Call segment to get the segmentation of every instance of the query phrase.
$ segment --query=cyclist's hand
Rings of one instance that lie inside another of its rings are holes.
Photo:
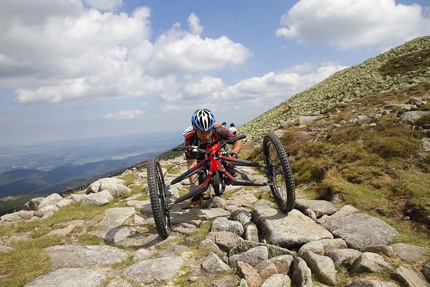
[[[238,155],[236,153],[232,152],[231,154],[230,152],[230,157],[238,158]]]

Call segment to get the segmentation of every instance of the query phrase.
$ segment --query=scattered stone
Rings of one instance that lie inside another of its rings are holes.
[[[282,255],[274,257],[273,257],[269,259],[270,261],[274,263],[278,273],[287,274],[289,273],[290,267],[294,259],[293,256],[289,255]]]
[[[50,261],[50,265],[54,268],[64,268],[68,267],[81,268],[91,268],[104,266],[122,262],[128,257],[127,253],[118,248],[105,245],[89,245],[85,246],[63,245],[58,245],[45,248],[44,250],[49,253]]]
[[[151,251],[147,249],[142,248],[135,252],[135,253],[133,257],[133,261],[141,261],[151,259],[152,256],[153,258],[154,253]]]
[[[220,217],[224,217],[226,218],[230,217],[231,213],[221,208],[213,208],[211,209],[204,209],[199,211],[204,215],[204,216],[206,220],[213,220]]]
[[[262,260],[267,260],[268,258],[268,252],[267,247],[263,246],[259,246],[251,249],[241,254],[238,254],[230,256],[229,261],[231,268],[237,268],[238,262],[241,261],[245,262],[251,265],[251,266],[255,266]]]
[[[331,258],[336,265],[341,266],[351,267],[355,262],[361,255],[362,253],[359,251],[352,249],[336,249],[328,252],[327,256]]]
[[[234,275],[229,275],[222,277],[223,278],[211,282],[211,286],[218,287],[237,287],[241,279]]]
[[[252,216],[250,212],[246,210],[240,210],[233,211],[230,217],[230,220],[238,221],[239,222],[244,226],[249,223],[251,222],[251,220]]]
[[[409,244],[400,243],[396,243],[391,245],[396,255],[402,260],[411,263],[415,262],[421,259],[425,254],[428,250],[425,248]]]
[[[373,246],[369,247],[365,247],[367,248],[363,251],[366,252],[380,253],[382,254],[389,257],[394,257],[395,255],[393,248],[390,246]]]
[[[263,281],[264,281],[271,276],[278,273],[276,266],[272,261],[268,260],[262,260],[262,261],[258,263],[255,267],[255,268],[259,274]]]
[[[265,280],[261,286],[262,287],[290,287],[291,285],[291,281],[289,277],[287,275],[283,274],[275,274]]]
[[[243,226],[240,222],[236,221],[230,220],[224,217],[218,217],[213,221],[211,229],[212,232],[217,232],[226,231],[231,232],[241,237],[244,231]]]
[[[85,269],[79,268],[64,268],[43,275],[38,277],[33,281],[24,287],[51,287],[68,286],[91,287],[96,287],[103,286],[103,284],[106,279],[104,272],[100,270]]]
[[[44,199],[43,199],[41,203],[39,204],[38,209],[40,209],[47,206],[52,205],[57,205],[55,204],[63,199],[59,194],[55,193],[54,193],[48,196]]]
[[[277,209],[262,208],[258,208],[252,211],[253,219],[261,231],[268,243],[286,248],[291,248],[298,247],[311,241],[326,239],[333,239],[333,235],[323,227],[312,220],[299,211],[294,209],[286,215]]]
[[[324,239],[316,241],[312,241],[304,245],[299,249],[298,253],[300,256],[304,254],[304,252],[309,251],[311,251],[317,254],[321,255],[325,255],[330,251],[336,249],[346,249],[347,247],[346,243],[343,239],[339,238],[335,238],[337,239]]]
[[[422,270],[422,272],[424,276],[427,280],[428,281],[430,282],[430,262],[427,262],[427,263],[423,265]]]
[[[307,265],[305,261],[305,260],[300,257],[296,257],[293,262],[292,265],[292,276],[291,280],[293,286],[298,286],[311,287],[313,286],[312,281],[312,275],[311,270]]]
[[[245,262],[239,261],[237,264],[237,268],[242,277],[246,280],[248,286],[251,287],[257,287],[261,286],[262,282],[262,280],[257,271],[249,264]]]
[[[300,116],[298,119],[298,123],[300,127],[302,127],[306,126],[310,123],[314,121],[320,117],[318,116]]]
[[[329,257],[316,254],[310,251],[306,251],[302,257],[306,261],[307,265],[323,284],[326,284],[332,286],[336,285],[336,271],[335,266],[333,262]]]
[[[400,267],[396,269],[393,275],[401,282],[406,286],[417,287],[426,287],[430,286],[430,285],[422,275],[418,272],[412,269],[402,266],[400,266]]]
[[[40,204],[45,198],[41,197],[37,197],[32,199],[23,205],[23,210],[32,211],[37,211]]]
[[[327,201],[323,200],[298,199],[296,199],[296,201],[295,208],[299,210],[304,213],[305,209],[311,209],[315,214],[317,218],[319,218],[324,215],[331,215],[337,212],[337,208],[334,207],[333,204]]]
[[[398,287],[398,285],[394,283],[390,282],[386,282],[377,280],[365,279],[356,279],[347,286],[350,287]]]
[[[363,213],[358,213],[342,217],[323,221],[322,225],[334,234],[334,236],[344,239],[349,247],[360,251],[364,251],[366,247],[372,246],[385,245],[395,239],[399,234],[394,228],[379,219]]]
[[[167,257],[155,259],[144,260],[134,264],[124,269],[122,275],[138,284],[150,284],[155,281],[160,282],[164,281],[169,280],[175,277],[183,264],[183,258],[175,256],[177,257]]]
[[[117,276],[112,280],[111,280],[109,284],[105,287],[133,287],[129,283],[120,277],[118,276]]]
[[[0,254],[5,253],[11,252],[13,249],[13,248],[6,246],[0,245]]]
[[[176,256],[182,253],[189,252],[192,250],[186,246],[182,245],[170,245],[170,246],[163,250],[158,253],[158,257],[169,257]]]
[[[86,205],[95,205],[100,206],[108,204],[110,201],[114,199],[112,195],[109,191],[105,190],[97,193],[93,193],[86,195],[78,194],[74,194],[71,196],[73,201]]]
[[[215,253],[211,252],[210,253],[202,263],[202,266],[205,271],[212,274],[217,274],[223,271],[229,270],[231,268],[221,260]]]
[[[378,273],[382,272],[385,268],[392,269],[393,269],[393,267],[390,263],[386,262],[382,256],[376,253],[364,252],[356,261],[353,266],[351,272],[353,274],[358,274],[367,272],[368,273]]]
[[[105,216],[103,220],[98,224],[97,223],[98,226],[115,227],[122,225],[125,221],[127,219],[133,215],[134,215],[136,211],[133,207],[119,207],[115,208],[111,208],[105,211]]]
[[[359,211],[355,208],[349,205],[345,205],[335,213],[332,216],[324,215],[316,221],[321,224],[326,220],[344,217],[355,213]]]
[[[235,247],[244,241],[244,239],[233,233],[224,231],[225,232],[210,232],[206,237],[206,239],[209,239],[213,241],[222,251],[227,252],[228,252]]]
[[[250,241],[259,242],[258,228],[257,227],[253,222],[250,222],[244,225],[244,232],[243,236],[246,240]]]
[[[106,241],[111,243],[118,244],[125,240],[137,232],[136,228],[131,227],[127,226],[118,226],[118,227],[106,229],[98,230],[96,230],[89,232],[91,234],[101,238]]]

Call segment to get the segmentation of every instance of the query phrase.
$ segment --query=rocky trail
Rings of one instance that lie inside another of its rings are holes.
[[[85,194],[74,194],[67,198],[54,194],[42,199],[34,199],[27,204],[27,209],[1,217],[1,225],[20,220],[41,220],[54,215],[60,207],[77,202],[88,205],[103,205],[120,196],[127,196],[118,206],[107,209],[103,217],[97,217],[90,221],[78,220],[56,224],[46,236],[58,235],[71,238],[67,244],[48,247],[44,249],[49,255],[49,260],[52,270],[24,286],[82,286],[266,286],[429,286],[430,272],[430,262],[425,262],[427,248],[402,243],[390,244],[399,234],[396,230],[381,220],[360,212],[348,204],[338,209],[329,201],[301,199],[299,192],[296,207],[287,216],[278,210],[272,202],[257,197],[262,188],[248,188],[228,187],[224,196],[213,198],[196,207],[191,207],[188,201],[174,206],[171,211],[173,232],[165,241],[156,233],[149,200],[141,200],[142,194],[129,195],[130,190],[121,179],[106,178],[93,183]],[[31,240],[31,231],[0,238],[0,256],[17,251],[10,247],[12,241]],[[103,238],[105,245],[79,245],[79,237],[87,233]],[[137,180],[133,184],[142,186],[147,193],[146,170],[127,170],[125,174],[135,173]],[[260,174],[250,169],[244,169],[250,178],[264,180]],[[189,187],[180,183],[170,189],[177,196],[180,190]],[[161,164],[172,166],[183,159],[178,158]],[[170,181],[175,175],[166,177],[166,182]],[[209,227],[209,232],[202,235],[202,231]],[[388,272],[392,276],[377,276]],[[78,225],[81,231],[75,234]]]

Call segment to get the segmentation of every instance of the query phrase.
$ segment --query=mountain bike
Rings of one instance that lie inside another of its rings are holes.
[[[165,183],[162,169],[159,161],[157,157],[153,156],[148,159],[147,175],[150,200],[155,223],[159,234],[162,238],[166,238],[170,235],[171,227],[170,214],[169,210],[172,205],[180,203],[197,195],[197,196],[208,190],[211,185],[214,189],[215,195],[221,195],[224,191],[226,185],[241,186],[269,186],[274,199],[278,207],[282,212],[287,213],[293,209],[295,202],[295,187],[292,170],[289,162],[287,154],[279,138],[275,134],[271,133],[265,136],[263,142],[263,150],[264,164],[257,162],[235,158],[230,156],[225,150],[226,145],[247,137],[244,135],[239,136],[227,141],[221,141],[210,146],[206,149],[202,149],[196,146],[185,146],[172,149],[172,151],[190,151],[196,153],[204,154],[204,159],[192,168],[186,171],[174,179],[168,184]],[[194,179],[191,183],[189,192],[175,200],[170,199],[174,195],[169,191],[170,186],[194,175],[196,175]],[[253,181],[249,179],[247,175],[237,167],[242,166],[264,168],[265,174],[267,181],[263,182]],[[196,186],[197,179],[199,185]]]

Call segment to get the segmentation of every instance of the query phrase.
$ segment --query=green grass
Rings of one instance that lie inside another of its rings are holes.
[[[418,128],[413,129],[399,122],[396,113],[392,112],[377,119],[374,127],[363,127],[348,121],[361,113],[370,117],[388,105],[406,103],[411,95],[420,97],[429,92],[430,84],[420,84],[409,88],[368,96],[354,100],[354,104],[337,104],[327,109],[333,116],[324,118],[326,123],[338,123],[343,120],[348,123],[334,129],[328,125],[325,129],[315,123],[305,128],[289,125],[281,139],[288,153],[297,186],[306,186],[306,197],[331,200],[336,194],[346,204],[350,204],[365,212],[382,216],[391,222],[415,222],[416,226],[409,228],[405,225],[399,225],[405,234],[415,228],[420,229],[419,224],[429,225],[430,207],[430,156],[420,153],[420,138],[428,136]],[[261,159],[261,147],[249,155],[248,159],[252,160]],[[426,240],[430,236],[414,232]],[[261,194],[259,198],[267,198],[268,194]],[[422,120],[423,125],[428,121],[428,117]]]
[[[58,236],[50,236],[48,237],[38,238],[31,240],[23,241],[13,244],[14,251],[4,254],[0,254],[0,276],[7,276],[6,280],[0,281],[0,286],[7,286],[9,287],[22,286],[33,280],[39,276],[52,271],[49,262],[49,258],[47,252],[43,251],[43,248],[61,244],[61,238]]]

